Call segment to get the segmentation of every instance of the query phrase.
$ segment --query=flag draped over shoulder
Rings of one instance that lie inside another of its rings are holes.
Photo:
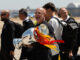
[[[34,37],[36,41],[45,46],[51,49],[52,51],[53,49],[54,54],[59,53],[59,50],[57,46],[56,42],[63,43],[65,42],[62,40],[55,40],[55,38],[48,35],[43,34],[45,33],[40,32],[38,27],[37,26],[34,30]],[[58,60],[60,60],[60,54],[58,57]]]
[[[39,31],[38,27],[37,26],[34,30],[34,37],[36,40],[36,41],[45,46],[56,51],[57,53],[57,50],[55,50],[56,46],[55,47],[56,42],[63,43],[65,42],[62,40],[55,40],[55,38],[48,35],[46,35],[43,33]]]

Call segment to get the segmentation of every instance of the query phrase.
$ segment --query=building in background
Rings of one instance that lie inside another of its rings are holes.
[[[76,3],[75,2],[68,4],[67,8],[71,15],[75,17],[80,17],[80,3]]]
[[[67,8],[80,8],[80,3],[73,3],[75,2],[68,4]]]
[[[76,17],[80,17],[80,3],[79,3],[71,2],[73,3],[69,3],[66,8],[67,8],[71,15],[71,16]],[[31,9],[28,5],[27,8],[25,8],[29,15],[30,16],[32,16],[33,18],[35,11],[35,9]],[[11,17],[18,17],[18,10],[10,10]]]

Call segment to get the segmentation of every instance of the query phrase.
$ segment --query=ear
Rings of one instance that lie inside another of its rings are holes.
[[[10,14],[8,13],[6,15],[9,19]]]

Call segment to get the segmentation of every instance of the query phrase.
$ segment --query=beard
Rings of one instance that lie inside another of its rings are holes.
[[[8,19],[6,18],[1,18],[1,21],[6,21]]]

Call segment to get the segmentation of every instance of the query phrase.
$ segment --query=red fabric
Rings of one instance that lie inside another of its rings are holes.
[[[49,40],[47,37],[44,37],[40,34],[39,33],[38,26],[37,29],[36,27],[34,31],[36,34],[36,35],[34,34],[34,39],[35,37],[36,41],[43,45],[46,44],[52,44],[56,42],[63,43],[65,42],[62,40],[51,40],[50,42],[51,37]],[[37,35],[37,37],[35,36]]]

